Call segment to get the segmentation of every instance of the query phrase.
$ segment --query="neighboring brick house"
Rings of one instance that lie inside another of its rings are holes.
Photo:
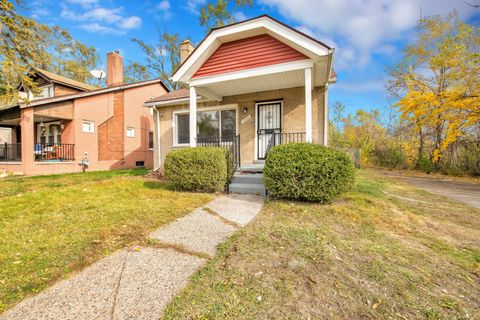
[[[10,134],[2,134],[10,140],[0,144],[0,171],[19,172],[29,175],[77,172],[83,170],[79,163],[82,159],[87,158],[89,162],[88,171],[143,167],[151,168],[153,164],[153,129],[151,111],[143,107],[143,101],[167,92],[167,87],[158,79],[128,84],[123,84],[123,61],[117,51],[107,54],[107,88],[98,88],[36,68],[33,76],[41,91],[41,95],[35,97],[30,93],[22,93],[29,98],[29,103],[0,108],[0,127],[4,133],[8,129]]]
[[[234,145],[239,154],[237,165],[248,166],[254,163],[262,163],[270,147],[281,143],[305,141],[327,145],[328,129],[328,86],[337,81],[333,66],[334,49],[268,16],[261,17],[214,29],[204,38],[196,48],[187,40],[181,44],[181,64],[170,80],[190,89],[182,89],[165,94],[161,92],[158,97],[145,102],[146,107],[152,107],[155,124],[155,168],[161,167],[166,154],[172,149],[202,145]]]

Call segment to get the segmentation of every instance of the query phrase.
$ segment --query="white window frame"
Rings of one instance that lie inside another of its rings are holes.
[[[130,138],[135,138],[135,128],[133,127],[127,127],[126,130],[126,136]],[[132,134],[134,135],[129,134],[129,131],[134,133]]]
[[[34,96],[33,92],[29,91],[28,95],[28,99],[31,101],[48,98],[54,97],[54,85],[52,84],[47,84],[49,85],[39,86],[38,88],[43,91],[43,90],[47,90],[47,95],[45,96]]]
[[[212,111],[235,110],[236,114],[236,132],[238,136],[239,130],[239,104],[229,104],[227,105],[221,105],[197,108],[197,112]],[[172,120],[173,137],[172,146],[175,147],[187,147],[191,145],[188,143],[183,143],[181,144],[177,143],[177,130],[176,132],[177,115],[182,115],[189,114],[189,109],[181,109],[183,110],[173,111]],[[220,129],[221,127],[221,111],[219,117],[220,125]],[[221,136],[221,129],[220,131],[219,136]]]
[[[82,132],[87,133],[95,133],[95,125],[93,121],[87,120],[82,120]],[[85,129],[84,124],[87,124],[92,128],[87,131]]]

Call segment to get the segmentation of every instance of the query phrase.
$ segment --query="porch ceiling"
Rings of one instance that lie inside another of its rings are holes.
[[[305,68],[299,68],[299,69],[274,73],[257,75],[238,78],[233,80],[213,81],[207,84],[195,84],[199,94],[208,98],[215,97],[221,97],[248,93],[300,87],[305,85]],[[313,87],[323,86],[328,82],[327,75],[329,71],[327,68],[327,58],[325,57],[313,63],[312,73],[313,79]],[[202,77],[198,80],[202,81]]]
[[[273,74],[253,77],[227,81],[211,84],[204,87],[199,87],[199,90],[206,89],[215,94],[221,96],[227,96],[272,90],[289,88],[303,86],[305,77],[304,74],[304,70],[296,70],[294,71],[284,72]]]

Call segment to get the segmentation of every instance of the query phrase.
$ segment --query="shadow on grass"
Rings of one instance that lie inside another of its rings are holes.
[[[154,189],[171,191],[175,191],[170,183],[165,182],[161,181],[145,181],[143,184],[144,187],[148,189]]]

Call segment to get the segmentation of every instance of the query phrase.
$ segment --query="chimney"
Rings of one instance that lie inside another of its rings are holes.
[[[123,84],[123,59],[118,50],[116,50],[107,54],[107,87]]]
[[[190,42],[191,41],[187,39],[180,43],[180,63],[183,63],[194,50],[195,49],[194,45]]]

